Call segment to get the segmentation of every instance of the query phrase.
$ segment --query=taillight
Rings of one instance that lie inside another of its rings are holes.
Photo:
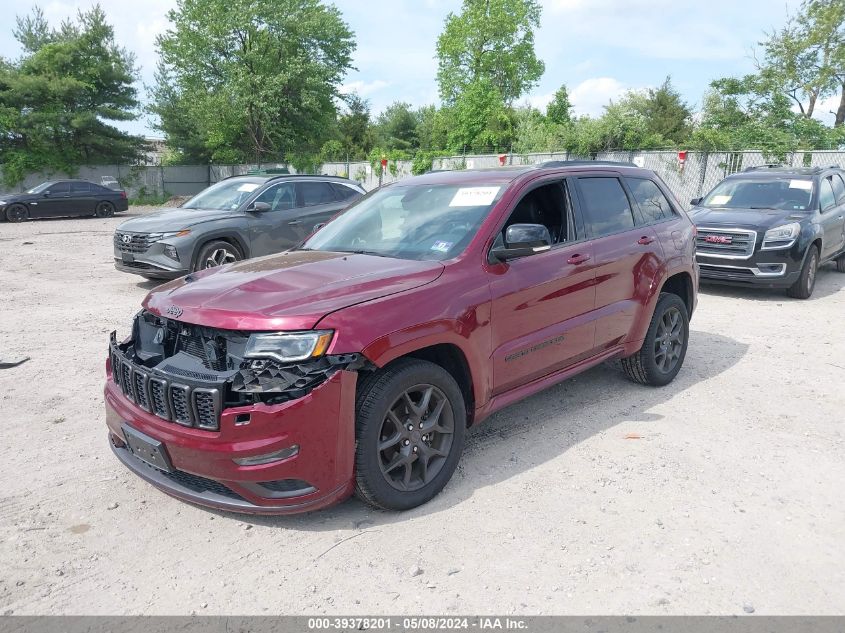
[[[126,199],[127,197],[127,195],[125,190],[120,190],[121,198]]]

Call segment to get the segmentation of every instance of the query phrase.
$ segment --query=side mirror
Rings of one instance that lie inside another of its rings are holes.
[[[264,202],[253,202],[247,209],[247,211],[256,213],[260,213],[267,212],[271,210],[271,204]]]
[[[50,192],[48,191],[44,191],[42,195],[45,199],[46,198],[50,197]]]
[[[313,226],[312,232],[316,232],[323,228],[327,223],[325,222],[321,222]]]
[[[690,200],[690,205],[693,206],[698,206],[701,202],[703,198],[699,197]]]
[[[521,257],[533,255],[547,251],[551,248],[551,237],[547,227],[539,224],[513,224],[506,229],[504,245],[498,244],[491,249],[491,259],[502,262]]]

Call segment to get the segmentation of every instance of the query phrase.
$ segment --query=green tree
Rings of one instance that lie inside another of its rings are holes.
[[[157,40],[161,61],[153,93],[153,108],[170,146],[193,153],[201,148],[204,159],[218,161],[241,161],[296,160],[303,164],[315,160],[334,125],[339,85],[350,66],[355,45],[353,35],[337,9],[318,0],[177,0],[177,6],[167,14],[172,27]]]
[[[569,125],[572,121],[571,111],[573,107],[569,98],[567,87],[563,85],[556,91],[552,100],[548,105],[546,111],[547,118],[552,122],[559,125]]]
[[[508,106],[534,86],[545,71],[544,63],[536,57],[534,47],[534,31],[540,24],[541,8],[538,0],[464,0],[460,14],[451,13],[447,16],[444,29],[437,41],[438,79],[441,98],[448,104],[456,103],[463,93],[480,82],[495,89],[497,97]]]
[[[662,137],[664,145],[672,145],[679,146],[687,140],[691,131],[692,110],[683,100],[679,92],[673,87],[670,77],[666,77],[662,85],[656,89],[649,89],[644,96],[634,95],[627,98],[629,107],[642,116],[645,120],[647,133],[653,137]]]
[[[375,144],[374,132],[372,126],[369,102],[361,97],[355,92],[344,96],[346,103],[346,110],[338,118],[337,125],[342,145],[351,160],[361,160],[367,157]]]
[[[0,157],[6,182],[10,184],[20,181],[28,171],[45,170],[73,173],[79,165],[87,164],[131,162],[138,158],[144,143],[143,139],[121,131],[109,123],[130,121],[138,118],[138,102],[133,84],[137,77],[133,56],[115,43],[113,30],[98,4],[91,9],[78,13],[74,21],[65,21],[58,30],[50,27],[38,8],[31,15],[18,19],[14,35],[23,47],[23,56],[17,61],[0,63]]]
[[[513,121],[512,110],[507,107],[497,89],[487,79],[481,79],[466,87],[456,101],[451,111],[453,123],[448,133],[449,149],[454,152],[496,152],[510,148],[513,141]]]
[[[378,116],[376,124],[376,133],[379,143],[388,149],[408,150],[418,147],[417,130],[418,120],[411,108],[410,104],[402,102],[395,102],[390,105]]]

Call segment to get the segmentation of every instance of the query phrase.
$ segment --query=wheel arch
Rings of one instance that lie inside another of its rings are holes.
[[[245,242],[241,237],[234,233],[228,232],[223,232],[219,233],[213,233],[205,235],[198,239],[193,249],[191,260],[191,268],[193,269],[196,264],[200,251],[208,244],[215,241],[223,241],[237,248],[240,252],[244,259],[248,259],[250,255]]]
[[[670,276],[665,279],[658,293],[668,292],[679,296],[684,302],[690,317],[695,307],[694,302],[694,285],[691,275],[685,271],[681,271]]]

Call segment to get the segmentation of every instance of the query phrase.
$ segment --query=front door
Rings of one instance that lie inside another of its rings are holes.
[[[841,251],[845,245],[845,185],[839,175],[835,174],[825,178],[821,181],[820,200],[821,225],[823,229],[822,250],[821,257],[825,260]]]
[[[69,182],[57,182],[48,188],[44,193],[39,201],[37,206],[38,210],[37,213],[38,217],[59,217],[73,214],[72,209],[71,190]]]
[[[553,244],[549,251],[502,263],[496,263],[488,267],[492,300],[493,394],[498,394],[573,364],[589,356],[594,346],[594,325],[591,314],[595,301],[594,274],[591,264],[592,244],[577,230],[571,200],[565,181],[544,182],[523,195],[510,214],[497,240],[502,240],[508,225],[520,223],[543,224],[549,229]]]

